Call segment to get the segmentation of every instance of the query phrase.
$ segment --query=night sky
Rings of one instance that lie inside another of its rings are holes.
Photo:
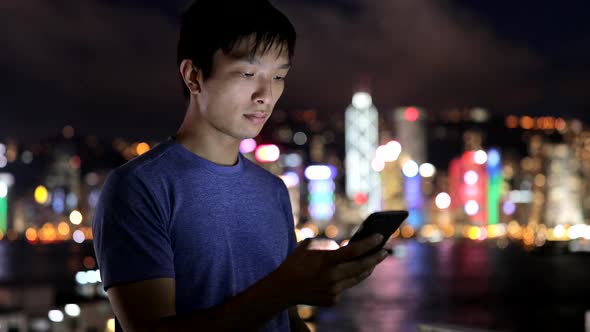
[[[360,78],[368,77],[375,105],[382,111],[401,105],[419,105],[437,111],[455,107],[481,106],[496,114],[519,114],[577,116],[589,122],[590,101],[587,96],[590,88],[590,4],[586,1],[560,1],[388,0],[274,0],[274,4],[286,13],[299,33],[293,68],[287,79],[287,89],[277,108],[288,109],[316,108],[320,112],[343,112]],[[62,0],[0,1],[0,140],[10,136],[29,143],[60,132],[63,125],[72,125],[81,133],[110,137],[120,136],[133,138],[158,139],[173,133],[181,121],[185,108],[175,63],[175,54],[180,13],[191,1],[179,0],[82,0],[73,2]]]

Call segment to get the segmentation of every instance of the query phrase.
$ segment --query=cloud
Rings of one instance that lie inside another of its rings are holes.
[[[0,36],[0,42],[5,46],[0,55],[0,60],[3,66],[14,65],[23,76],[46,83],[61,82],[53,88],[81,92],[88,96],[113,95],[143,95],[161,91],[167,94],[171,89],[171,82],[167,69],[174,69],[174,62],[176,38],[176,28],[171,21],[151,7],[135,8],[90,0],[86,0],[73,3],[69,2],[31,0],[26,2],[18,1],[3,2],[1,19],[5,27],[4,32]]]
[[[448,2],[435,0],[368,0],[357,4],[361,7],[356,13],[342,12],[328,6],[315,7],[309,2],[292,1],[277,3],[291,19],[298,31],[299,36],[294,69],[286,97],[290,103],[301,100],[328,107],[341,106],[347,104],[357,81],[364,76],[368,77],[376,104],[388,107],[404,104],[430,105],[434,107],[497,104],[505,106],[521,105],[535,96],[529,78],[543,67],[542,59],[526,48],[501,40],[475,16],[452,7]]]
[[[26,124],[37,129],[47,126],[60,127],[67,123],[74,123],[79,126],[108,128],[133,127],[139,113],[146,118],[169,111],[164,108],[170,105],[182,106],[182,98],[176,75],[175,56],[177,37],[177,25],[157,8],[146,6],[132,6],[128,3],[87,0],[72,2],[64,1],[28,0],[24,1],[3,1],[0,5],[0,19],[3,23],[0,42],[3,47],[0,57],[0,72],[4,74],[0,87],[11,94],[1,102],[13,112],[11,119],[18,125]],[[12,76],[11,82],[5,79]]]
[[[580,101],[588,81],[577,75],[554,75],[553,81],[548,82],[545,74],[549,67],[541,56],[524,46],[501,39],[481,18],[444,0],[272,0],[295,24],[299,36],[293,69],[287,81],[287,89],[279,106],[287,109],[316,107],[322,112],[340,111],[348,105],[361,77],[367,78],[377,106],[384,111],[400,105],[415,104],[437,109],[478,105],[492,109],[521,109],[545,103],[547,91],[557,91],[553,101],[572,96]],[[4,27],[0,31],[0,88],[5,94],[0,100],[0,136],[10,133],[40,135],[58,130],[66,124],[112,135],[164,136],[174,130],[182,118],[183,104],[175,61],[178,28],[176,16],[191,1],[173,0],[167,2],[127,0],[123,1],[95,0],[67,1],[66,0],[0,1],[0,19]]]

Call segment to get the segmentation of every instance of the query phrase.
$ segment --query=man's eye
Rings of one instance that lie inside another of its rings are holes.
[[[254,75],[255,74],[251,73],[245,72],[247,73],[242,73],[242,76],[247,77],[253,77]]]
[[[285,76],[275,76],[274,79],[277,80],[284,80],[285,78]]]

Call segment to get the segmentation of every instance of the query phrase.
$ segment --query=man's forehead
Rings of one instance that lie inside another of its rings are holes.
[[[278,41],[261,42],[257,45],[251,37],[247,39],[243,39],[236,43],[234,46],[226,55],[237,60],[245,60],[251,62],[259,61],[259,59],[269,55],[274,56],[278,59],[283,59],[287,62],[289,62],[288,46]]]

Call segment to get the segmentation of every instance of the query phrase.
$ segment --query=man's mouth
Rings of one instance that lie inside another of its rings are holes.
[[[256,112],[254,113],[244,114],[244,117],[250,121],[251,122],[257,124],[264,123],[267,117],[267,114],[263,112]]]

